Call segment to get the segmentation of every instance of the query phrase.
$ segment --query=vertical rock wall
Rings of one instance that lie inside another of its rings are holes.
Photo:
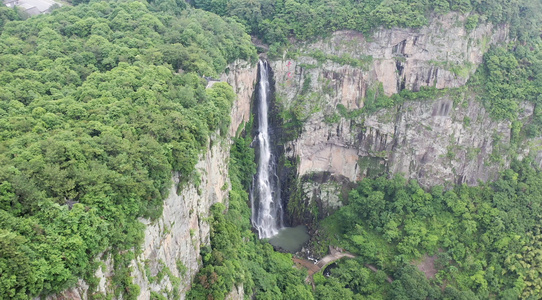
[[[391,95],[406,89],[417,91],[422,87],[451,88],[463,86],[479,65],[490,45],[507,42],[508,26],[481,23],[470,32],[464,29],[467,16],[454,13],[431,18],[428,25],[418,29],[379,29],[370,38],[353,31],[339,31],[324,39],[298,44],[281,58],[272,62],[276,84],[276,96],[285,109],[295,112],[303,122],[300,135],[285,146],[287,156],[297,159],[297,173],[301,180],[301,206],[310,207],[312,201],[317,201],[320,208],[337,207],[340,198],[330,196],[329,189],[335,186],[339,195],[345,179],[354,182],[368,175],[401,173],[409,178],[416,179],[425,187],[441,184],[465,183],[472,184],[494,178],[502,168],[508,166],[510,160],[505,154],[510,142],[510,121],[493,122],[485,109],[469,95],[446,96],[425,102],[414,101],[370,115],[351,118],[341,117],[340,109],[352,110],[362,108],[367,100],[380,94]],[[329,181],[315,184],[311,178],[325,178]],[[327,214],[320,210],[319,217]]]
[[[230,84],[237,95],[238,99],[233,105],[231,115],[230,136],[234,136],[241,123],[249,121],[251,112],[251,98],[254,92],[257,78],[257,73],[258,71],[257,66],[244,61],[236,61],[227,68],[227,73],[222,74],[221,80]]]
[[[426,186],[451,182],[475,184],[479,180],[486,180],[492,177],[498,168],[483,166],[493,149],[494,134],[501,136],[500,141],[506,142],[509,138],[509,122],[492,122],[483,108],[477,103],[468,99],[465,107],[456,107],[453,99],[443,98],[434,103],[409,102],[402,106],[380,112],[366,118],[348,119],[339,117],[336,106],[341,104],[347,109],[360,109],[369,94],[373,96],[381,91],[390,96],[404,88],[416,91],[425,86],[440,88],[461,87],[482,61],[483,55],[490,45],[507,41],[508,26],[482,23],[468,33],[464,27],[466,16],[455,13],[430,18],[430,25],[417,29],[379,29],[370,39],[354,31],[338,31],[327,39],[297,45],[298,55],[296,59],[284,59],[273,62],[277,87],[277,95],[285,109],[297,109],[304,118],[302,132],[298,138],[286,147],[290,149],[289,155],[299,157],[298,175],[303,176],[315,172],[327,172],[355,181],[366,175],[367,168],[360,164],[360,158],[371,158],[365,164],[381,165],[393,173],[402,173],[411,178],[416,178]],[[481,152],[467,161],[460,149],[449,164],[442,156],[452,156],[450,147],[461,149],[481,147]],[[463,119],[473,119],[473,126],[466,126]]]
[[[149,282],[147,273],[150,267],[151,276],[155,276],[161,269],[167,267],[173,276],[181,279],[180,290],[182,299],[190,288],[192,280],[197,273],[201,264],[200,248],[209,244],[210,227],[208,222],[209,214],[209,208],[217,202],[226,203],[230,187],[228,174],[229,152],[230,148],[229,137],[235,134],[240,124],[249,120],[250,116],[250,103],[256,82],[257,70],[256,66],[243,61],[237,61],[229,66],[226,73],[221,76],[221,80],[230,83],[237,95],[237,101],[234,102],[231,114],[231,123],[227,140],[213,138],[212,146],[201,157],[196,167],[201,176],[201,182],[198,187],[191,183],[177,192],[176,183],[171,187],[169,196],[164,202],[164,209],[162,217],[156,222],[152,224],[145,220],[141,221],[147,225],[143,252],[132,264],[134,268],[134,282],[141,287],[140,299],[149,299],[151,291],[166,295],[171,294],[174,288],[168,275],[162,281],[153,283]],[[232,294],[231,299],[243,299],[242,287],[237,287]],[[179,273],[179,269],[185,269],[184,275]],[[173,176],[174,183],[178,182],[177,176]]]
[[[165,200],[162,217],[152,224],[147,220],[140,220],[147,226],[145,232],[145,241],[142,247],[143,253],[132,263],[134,283],[140,286],[141,290],[140,299],[149,299],[151,291],[173,295],[173,288],[171,275],[180,279],[181,283],[180,287],[181,299],[184,299],[184,294],[190,287],[191,281],[198,271],[201,263],[200,248],[209,244],[210,225],[207,221],[209,217],[209,209],[214,203],[227,201],[229,181],[228,174],[229,146],[219,142],[213,145],[202,157],[196,166],[201,176],[201,183],[198,187],[191,183],[177,191],[178,176],[173,176],[175,184],[170,188],[169,197]],[[163,268],[168,268],[171,274],[164,276],[163,280],[154,282],[148,279],[156,276]]]
[[[508,26],[483,23],[470,31],[465,30],[466,15],[451,13],[431,18],[429,24],[419,29],[394,28],[377,30],[370,38],[356,31],[337,31],[328,38],[312,42],[296,44],[294,59],[283,59],[274,61],[272,65],[277,85],[284,87],[276,91],[288,101],[292,101],[302,90],[306,80],[310,77],[309,91],[321,93],[321,100],[334,106],[340,104],[352,109],[361,108],[368,90],[377,88],[380,83],[386,95],[392,95],[403,89],[417,91],[424,86],[433,86],[440,89],[463,86],[482,61],[483,55],[491,45],[504,42],[508,39]]]

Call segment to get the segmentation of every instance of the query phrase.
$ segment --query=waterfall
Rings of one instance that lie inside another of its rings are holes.
[[[282,208],[280,196],[280,190],[278,186],[278,179],[276,173],[276,157],[272,152],[271,137],[270,133],[268,113],[270,89],[269,76],[269,67],[267,63],[259,60],[259,79],[256,108],[257,134],[254,141],[257,145],[258,166],[251,191],[251,196],[252,216],[251,220],[254,227],[258,232],[259,238],[269,238],[277,234],[282,226]]]

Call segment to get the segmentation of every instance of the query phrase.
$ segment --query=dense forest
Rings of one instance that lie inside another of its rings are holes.
[[[126,266],[134,254],[126,249],[137,248],[142,241],[143,227],[137,217],[155,218],[161,215],[162,202],[171,184],[171,170],[179,171],[184,182],[192,179],[198,155],[217,134],[225,134],[229,121],[229,113],[235,95],[229,85],[220,83],[207,90],[202,74],[213,76],[222,72],[227,64],[235,59],[254,60],[256,54],[249,37],[237,23],[200,10],[164,11],[160,5],[148,5],[142,2],[98,2],[87,5],[57,9],[53,13],[21,21],[8,22],[3,25],[0,41],[0,185],[0,299],[25,299],[30,295],[56,293],[72,285],[82,276],[92,285],[97,255],[104,251],[114,251],[117,283],[127,299],[138,295],[138,286],[132,286]]]
[[[542,287],[539,276],[542,272],[540,251],[542,206],[541,173],[533,168],[529,160],[513,163],[511,169],[504,171],[500,179],[493,183],[483,184],[477,187],[459,186],[447,191],[437,186],[426,192],[414,181],[407,182],[404,177],[365,179],[348,195],[349,203],[320,224],[329,235],[321,238],[333,240],[359,256],[354,260],[341,262],[329,278],[320,277],[315,296],[328,295],[339,295],[345,299],[355,299],[359,295],[378,298],[386,296],[395,299],[539,299]],[[434,260],[436,275],[429,281],[414,265]],[[385,282],[386,276],[374,274],[366,267],[370,263],[395,279],[392,284]]]
[[[540,19],[535,17],[540,10],[540,5],[539,1],[521,0],[491,0],[487,1],[471,0],[371,0],[362,1],[344,0],[329,1],[317,0],[313,1],[301,0],[194,0],[195,6],[215,13],[219,15],[232,17],[239,21],[246,26],[249,33],[260,38],[265,42],[272,45],[270,51],[288,43],[290,37],[303,40],[342,29],[349,29],[367,33],[378,26],[393,27],[409,27],[414,28],[426,25],[429,17],[433,14],[444,14],[452,11],[462,13],[469,13],[468,27],[473,28],[481,21],[489,21],[495,23],[512,23],[511,37],[525,40],[536,34],[539,29]]]
[[[377,26],[421,27],[431,15],[453,11],[469,14],[466,26],[473,27],[480,21],[511,24],[510,44],[490,49],[474,76],[460,93],[474,93],[496,119],[512,120],[515,141],[542,133],[542,56],[540,38],[540,2],[524,0],[393,0],[351,1],[259,0],[196,0],[189,4],[181,0],[127,1],[75,1],[48,14],[30,18],[15,9],[0,6],[0,299],[20,299],[56,293],[73,286],[83,277],[93,290],[98,284],[94,274],[100,263],[95,259],[105,252],[112,253],[115,265],[114,281],[116,296],[136,300],[140,288],[132,282],[129,263],[138,253],[144,229],[138,218],[158,219],[171,182],[172,171],[180,173],[181,185],[199,180],[195,167],[200,153],[213,141],[225,138],[229,121],[229,114],[235,95],[230,85],[219,83],[208,89],[202,75],[217,76],[236,58],[254,63],[258,56],[249,34],[270,45],[270,53],[276,53],[294,39],[303,40],[341,29],[354,29],[368,35]],[[246,132],[235,139],[231,150],[229,207],[217,203],[211,210],[211,245],[202,249],[203,264],[187,297],[191,299],[223,299],[235,285],[243,284],[246,295],[259,299],[538,299],[542,293],[541,232],[542,173],[531,165],[531,160],[516,161],[495,183],[482,183],[477,187],[457,186],[449,190],[437,186],[427,191],[400,176],[363,179],[348,195],[345,206],[315,226],[321,231],[319,248],[337,244],[358,256],[341,262],[326,275],[314,274],[315,288],[305,283],[306,272],[293,268],[291,255],[279,253],[252,233],[247,191],[255,168],[251,137]],[[380,97],[358,112],[342,112],[342,117],[355,117],[407,101],[432,98],[438,93],[449,93],[428,88],[417,93],[406,91],[391,97]],[[517,122],[522,100],[536,103],[534,117],[525,124]],[[433,257],[437,273],[430,281],[414,265]],[[92,299],[109,299],[114,295],[90,294]],[[154,300],[165,296],[153,293]],[[380,270],[373,273],[368,264]]]

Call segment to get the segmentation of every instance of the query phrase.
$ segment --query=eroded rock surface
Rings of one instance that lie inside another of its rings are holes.
[[[466,107],[455,107],[452,99],[443,98],[433,103],[408,103],[399,107],[381,112],[364,120],[350,120],[343,118],[332,121],[326,118],[336,113],[338,103],[349,109],[363,108],[365,97],[371,92],[378,93],[377,85],[382,84],[384,94],[391,95],[404,88],[416,91],[423,86],[433,86],[437,88],[450,88],[462,86],[476,69],[489,45],[507,41],[508,28],[504,25],[495,26],[485,22],[468,33],[464,27],[466,16],[454,13],[432,18],[429,25],[419,29],[379,29],[369,40],[360,33],[340,30],[327,39],[299,45],[300,54],[296,60],[279,60],[272,63],[275,74],[277,96],[287,109],[299,104],[306,118],[300,137],[293,142],[290,154],[301,157],[298,167],[299,175],[326,171],[344,176],[353,181],[363,176],[365,171],[358,163],[359,157],[373,157],[381,160],[393,173],[403,173],[409,177],[419,179],[427,186],[448,181],[474,184],[478,179],[487,180],[494,172],[484,167],[482,163],[492,151],[493,133],[501,136],[501,142],[509,139],[509,122],[496,123],[491,121],[484,109],[471,100]],[[464,152],[458,149],[481,148],[480,152],[466,161]],[[458,148],[454,161],[464,160],[459,164],[447,162],[452,154],[447,154],[450,147]],[[325,62],[319,62],[313,57],[316,50],[329,59]],[[344,57],[350,58],[350,64],[331,62]],[[473,124],[469,127],[464,124],[464,117],[470,118]]]
[[[451,12],[444,16],[431,18],[428,26],[417,29],[380,29],[370,38],[354,31],[339,31],[324,39],[296,45],[296,55],[285,55],[283,59],[273,60],[277,98],[286,110],[294,111],[303,122],[301,133],[285,147],[287,157],[298,157],[297,171],[300,178],[308,178],[318,173],[330,174],[329,178],[346,178],[352,182],[369,175],[401,173],[427,187],[442,184],[464,183],[472,185],[495,178],[499,171],[509,165],[510,158],[504,154],[511,137],[509,121],[494,122],[479,102],[467,95],[445,96],[429,101],[411,101],[369,116],[341,117],[340,109],[350,111],[362,108],[367,101],[381,94],[392,95],[406,89],[417,91],[423,87],[454,88],[463,86],[479,65],[490,45],[507,42],[508,26],[482,23],[471,31],[464,29],[466,16]],[[314,199],[320,202],[319,207],[337,208],[337,197],[328,197],[333,192],[302,180],[301,188],[306,206]],[[528,109],[524,117],[529,117]]]
[[[433,86],[440,89],[463,86],[482,61],[483,55],[488,49],[490,45],[505,42],[508,37],[508,25],[494,25],[490,23],[484,23],[468,32],[464,27],[467,16],[455,13],[445,15],[431,18],[429,24],[419,29],[410,29],[398,28],[377,30],[372,37],[366,37],[361,33],[353,31],[338,31],[326,39],[295,45],[298,52],[297,59],[283,59],[274,61],[272,65],[279,92],[287,101],[296,97],[303,89],[303,85],[310,76],[311,81],[309,90],[323,95],[325,101],[333,105],[342,104],[351,109],[362,107],[368,90],[376,90],[381,83],[385,95],[391,95],[405,89],[417,91],[424,86]],[[327,62],[318,62],[317,58],[327,58]]]

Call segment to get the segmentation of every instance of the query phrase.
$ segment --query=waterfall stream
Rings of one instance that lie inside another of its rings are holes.
[[[258,168],[253,183],[251,194],[252,218],[251,220],[254,227],[258,232],[259,238],[269,238],[277,234],[283,225],[282,220],[283,209],[281,203],[280,194],[276,172],[276,157],[272,152],[271,139],[268,112],[270,91],[269,72],[269,68],[268,63],[260,60],[259,65],[259,79],[256,108],[257,134],[254,141],[257,145]]]
[[[259,65],[259,81],[257,89],[257,97],[255,105],[256,108],[255,115],[257,131],[253,143],[256,149],[256,154],[258,166],[256,175],[254,177],[250,195],[252,211],[252,215],[251,220],[254,228],[257,230],[259,238],[264,239],[269,239],[269,243],[278,249],[292,253],[299,251],[302,247],[310,238],[306,227],[302,225],[295,227],[284,227],[283,220],[283,210],[279,183],[280,181],[277,174],[277,154],[273,152],[276,148],[274,145],[273,124],[270,125],[269,118],[269,109],[272,90],[270,86],[270,68],[266,62],[260,60]]]

